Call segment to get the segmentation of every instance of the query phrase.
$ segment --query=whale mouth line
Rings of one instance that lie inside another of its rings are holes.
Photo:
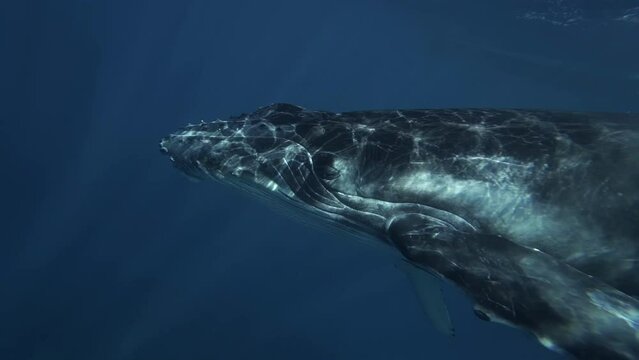
[[[451,228],[461,232],[475,232],[480,231],[480,227],[474,224],[463,217],[449,211],[419,203],[396,202],[357,195],[349,194],[337,191],[336,196],[340,202],[353,209],[359,211],[364,211],[384,216],[393,217],[386,214],[395,214],[398,212],[409,213],[409,212],[422,214],[436,219],[444,223],[448,224]],[[367,209],[364,207],[373,207],[372,203],[376,203],[376,206],[381,206],[384,208],[383,215]]]

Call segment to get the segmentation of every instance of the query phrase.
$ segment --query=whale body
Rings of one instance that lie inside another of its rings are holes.
[[[315,111],[289,104],[274,104],[240,116],[188,126],[162,140],[160,146],[176,167],[191,177],[220,181],[315,218],[320,222],[374,241],[400,256],[430,317],[439,329],[450,331],[449,317],[432,281],[432,276],[453,282],[475,302],[475,313],[482,319],[506,324],[530,331],[547,348],[584,359],[639,359],[639,139],[639,114],[625,114],[483,109],[384,110],[343,112]]]

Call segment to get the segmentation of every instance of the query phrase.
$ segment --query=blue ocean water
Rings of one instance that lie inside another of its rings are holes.
[[[296,223],[243,194],[216,184],[188,182],[158,151],[158,140],[186,123],[227,117],[275,102],[289,102],[312,108],[337,111],[379,108],[504,107],[639,112],[639,1],[376,0],[216,0],[149,1],[95,0],[31,1],[0,4],[1,66],[2,240],[0,244],[0,359],[560,359],[522,331],[478,320],[460,291],[447,284],[445,290],[458,336],[445,339],[428,324],[406,279],[386,255],[349,238]]]

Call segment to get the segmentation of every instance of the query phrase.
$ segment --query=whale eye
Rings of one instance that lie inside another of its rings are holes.
[[[334,167],[334,155],[330,153],[326,152],[321,152],[313,155],[313,169],[317,177],[323,180],[329,181],[338,178],[340,174],[339,170]]]
[[[473,310],[475,315],[481,320],[486,321],[491,321],[490,317],[484,312],[481,310],[477,308],[474,308]]]

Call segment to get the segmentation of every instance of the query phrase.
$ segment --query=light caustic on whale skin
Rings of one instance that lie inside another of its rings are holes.
[[[401,254],[405,268],[434,324],[445,333],[453,329],[442,301],[428,274],[444,277],[463,289],[477,304],[477,313],[483,318],[518,326],[535,334],[544,346],[583,358],[630,359],[639,357],[638,318],[639,279],[635,275],[639,261],[639,115],[480,109],[405,110],[342,112],[313,111],[289,104],[276,104],[231,119],[191,125],[161,140],[161,150],[169,155],[177,168],[192,177],[218,180],[315,218],[326,223],[370,239]]]

